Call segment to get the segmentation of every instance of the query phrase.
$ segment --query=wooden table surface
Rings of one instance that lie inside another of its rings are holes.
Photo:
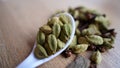
[[[14,68],[28,56],[31,51],[36,37],[36,33],[37,33],[39,27],[46,23],[48,18],[54,13],[58,10],[68,10],[66,9],[70,6],[74,7],[82,5],[87,7],[89,8],[93,8],[107,14],[108,16],[108,17],[112,23],[111,27],[112,29],[112,27],[116,29],[117,35],[115,45],[114,43],[115,48],[103,54],[103,59],[101,64],[97,66],[99,67],[97,68],[120,68],[120,22],[120,6],[118,0],[109,0],[70,0],[72,1],[66,0],[26,0],[0,0],[0,68]],[[75,56],[73,55],[69,58],[63,58],[61,55],[46,63],[41,66],[38,67],[41,68],[64,68],[73,60]],[[84,54],[85,56],[85,53]]]

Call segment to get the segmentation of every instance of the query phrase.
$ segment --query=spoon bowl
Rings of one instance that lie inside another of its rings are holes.
[[[63,14],[69,18],[70,22],[72,25],[72,32],[70,36],[70,38],[65,45],[64,48],[60,49],[59,51],[52,55],[46,58],[42,59],[37,59],[34,55],[34,50],[36,46],[36,43],[35,43],[32,51],[28,57],[21,63],[15,68],[34,68],[40,65],[41,65],[46,62],[54,58],[63,52],[70,44],[74,36],[75,32],[75,22],[72,16],[68,13],[61,13],[54,15],[58,17],[62,14]]]

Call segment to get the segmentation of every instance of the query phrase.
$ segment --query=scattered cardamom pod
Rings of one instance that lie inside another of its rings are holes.
[[[38,43],[42,45],[44,45],[45,41],[45,34],[41,31],[39,31],[37,35],[37,43]]]
[[[79,29],[77,28],[75,31],[75,33],[77,36],[78,37],[79,37],[81,33]]]
[[[86,51],[89,45],[87,44],[79,44],[75,46],[72,48],[72,49],[74,53],[81,53]]]
[[[75,35],[71,43],[68,48],[72,48],[77,45],[77,36]]]
[[[88,35],[90,36],[86,36],[86,38],[89,42],[94,44],[97,45],[102,45],[103,43],[103,38],[97,35]]]
[[[108,29],[108,28],[110,24],[110,23],[107,18],[106,18],[102,16],[97,16],[95,19],[96,23],[99,23],[100,27],[100,28],[104,29]]]
[[[77,20],[75,21],[76,27],[76,29],[79,25],[81,23]]]
[[[78,39],[78,43],[81,44],[89,44],[86,38],[84,37],[79,37]]]
[[[57,37],[55,38],[59,37],[61,29],[60,25],[57,23],[55,23],[52,28],[53,30],[53,34]]]
[[[49,35],[48,36],[48,40],[47,41],[50,48],[53,52],[54,54],[56,52],[57,48],[57,40],[55,36],[56,35],[51,34]]]
[[[100,64],[102,60],[102,57],[100,52],[98,51],[95,52],[94,51],[91,57],[91,61],[92,61],[97,64]]]
[[[44,25],[39,29],[42,31],[46,34],[50,34],[52,31],[51,27],[48,25]]]
[[[48,55],[45,49],[39,44],[38,43],[35,49],[34,54],[38,59],[42,59],[48,57]]]

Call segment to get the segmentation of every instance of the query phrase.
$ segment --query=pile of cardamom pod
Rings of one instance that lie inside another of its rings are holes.
[[[63,14],[59,14],[61,15],[58,17],[52,17],[52,18],[48,20],[48,23],[42,26],[42,28],[41,26],[37,35],[37,40],[36,47],[34,51],[34,54],[36,58],[41,59],[45,58],[55,53],[65,46],[65,44],[70,37],[72,30],[72,28],[69,18]]]
[[[102,14],[94,10],[91,10],[87,8],[83,7],[78,7],[76,8],[69,8],[68,12],[73,16],[76,22],[75,21],[76,25],[76,30],[74,38],[67,50],[63,52],[63,55],[65,55],[65,57],[70,57],[71,53],[78,54],[84,52],[88,50],[93,52],[93,54],[92,54],[90,59],[91,61],[91,63],[95,64],[99,64],[101,62],[102,58],[102,57],[101,53],[105,52],[112,48],[113,48],[113,44],[115,39],[116,32],[115,34],[114,29],[109,29],[110,23],[108,19],[107,19],[105,14]],[[92,66],[89,68],[93,68]]]

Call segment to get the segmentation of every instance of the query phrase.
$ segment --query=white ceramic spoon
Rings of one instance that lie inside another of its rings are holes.
[[[32,51],[28,57],[21,63],[15,68],[34,68],[52,59],[62,53],[70,44],[74,36],[75,32],[75,22],[72,16],[68,13],[62,13],[63,14],[67,16],[70,20],[72,25],[72,32],[70,36],[70,38],[65,45],[65,47],[54,54],[46,58],[42,59],[37,59],[34,55],[34,50],[36,46],[36,43],[35,43]],[[56,16],[59,17],[61,13],[59,15],[58,13]]]

